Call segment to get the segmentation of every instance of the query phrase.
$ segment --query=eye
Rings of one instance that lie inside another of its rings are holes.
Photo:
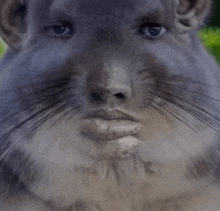
[[[148,23],[141,25],[139,29],[139,33],[145,38],[148,39],[152,39],[156,38],[160,36],[166,32],[166,29],[160,25],[158,24],[151,23]]]
[[[54,35],[58,37],[64,37],[62,36],[66,37],[71,36],[74,32],[72,24],[68,22],[63,22],[65,23],[61,23],[51,26],[49,30],[50,34]]]

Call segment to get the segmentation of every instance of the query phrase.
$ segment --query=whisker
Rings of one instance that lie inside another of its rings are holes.
[[[168,113],[178,120],[179,121],[186,125],[188,127],[195,132],[196,132],[196,128],[192,126],[190,126],[190,121],[179,114],[176,114],[172,111],[166,108],[161,107],[157,106],[159,105],[153,104],[150,106],[155,109],[159,112],[163,114],[163,116],[167,115],[165,114]]]
[[[178,94],[183,95],[184,93],[184,95],[188,93],[188,94],[192,94],[196,96],[198,96],[198,95],[202,97],[205,97],[207,100],[207,98],[213,101],[220,102],[220,100],[208,95],[203,94],[205,93],[200,93],[200,92],[188,89],[185,87],[180,86],[180,85],[169,84],[166,82],[162,82],[160,81],[156,83],[161,84],[163,84],[170,87],[171,90],[178,90]],[[162,89],[158,89],[158,91],[162,91]]]
[[[189,102],[189,100],[186,100],[180,97],[178,97],[182,95],[177,96],[172,93],[167,92],[157,89],[155,89],[161,93],[161,95],[156,93],[151,93],[152,95],[158,97],[166,102],[168,102],[187,112],[192,115],[199,120],[205,123],[209,126],[213,128],[214,130],[218,131],[220,120],[220,119],[211,113],[196,104]],[[219,123],[215,123],[213,120],[217,121]],[[181,101],[181,103],[178,103],[177,100]],[[185,103],[185,107],[184,105]]]

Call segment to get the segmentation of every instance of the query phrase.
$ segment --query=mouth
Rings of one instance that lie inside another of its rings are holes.
[[[109,141],[122,138],[127,136],[136,135],[140,132],[141,126],[141,124],[129,115],[121,112],[110,110],[97,110],[91,114],[86,117],[82,122],[81,129],[82,133],[83,133],[88,136],[97,141]]]
[[[88,118],[82,121],[82,132],[88,136],[89,136],[95,140],[99,141],[108,141],[121,138],[126,136],[133,135],[137,134],[140,130],[140,124],[136,122],[133,122],[129,120],[119,119],[109,120],[98,118],[93,118]]]
[[[141,143],[140,137],[141,123],[132,116],[120,111],[110,110],[98,110],[92,113],[91,113],[82,120],[81,129],[81,133],[86,136],[97,144],[99,145],[99,150],[98,154],[100,154],[103,159],[118,159],[130,157],[134,153],[137,148],[138,144]]]

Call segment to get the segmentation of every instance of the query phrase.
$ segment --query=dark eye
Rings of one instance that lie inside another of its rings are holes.
[[[162,27],[160,26],[149,26],[148,29],[149,34],[152,36],[156,36],[160,35],[160,33],[162,29]]]
[[[53,25],[51,28],[53,34],[55,33],[56,36],[66,36],[64,35],[68,36],[72,35],[74,32],[72,24],[71,24],[67,22],[66,23],[56,24],[58,25]]]
[[[160,36],[164,33],[166,32],[165,28],[158,24],[146,23],[148,24],[143,24],[139,29],[140,34],[144,36],[146,38],[152,38],[152,39]]]

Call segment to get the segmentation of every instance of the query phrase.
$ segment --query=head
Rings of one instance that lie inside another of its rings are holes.
[[[93,202],[99,207],[109,209],[105,201],[117,204],[118,194],[126,195],[131,192],[135,195],[128,203],[126,196],[122,198],[127,204],[143,204],[181,194],[196,189],[201,180],[210,173],[206,168],[199,177],[195,164],[207,157],[218,139],[217,132],[219,125],[217,98],[218,91],[215,87],[219,81],[219,69],[212,58],[207,54],[194,32],[202,26],[210,10],[211,0],[119,0],[115,1],[99,0],[28,0],[5,0],[0,2],[0,34],[10,48],[2,59],[1,100],[1,136],[2,148],[1,152],[2,172],[11,172],[12,176],[8,182],[15,180],[29,191],[46,201],[51,201],[59,207],[71,207],[78,200]]]

